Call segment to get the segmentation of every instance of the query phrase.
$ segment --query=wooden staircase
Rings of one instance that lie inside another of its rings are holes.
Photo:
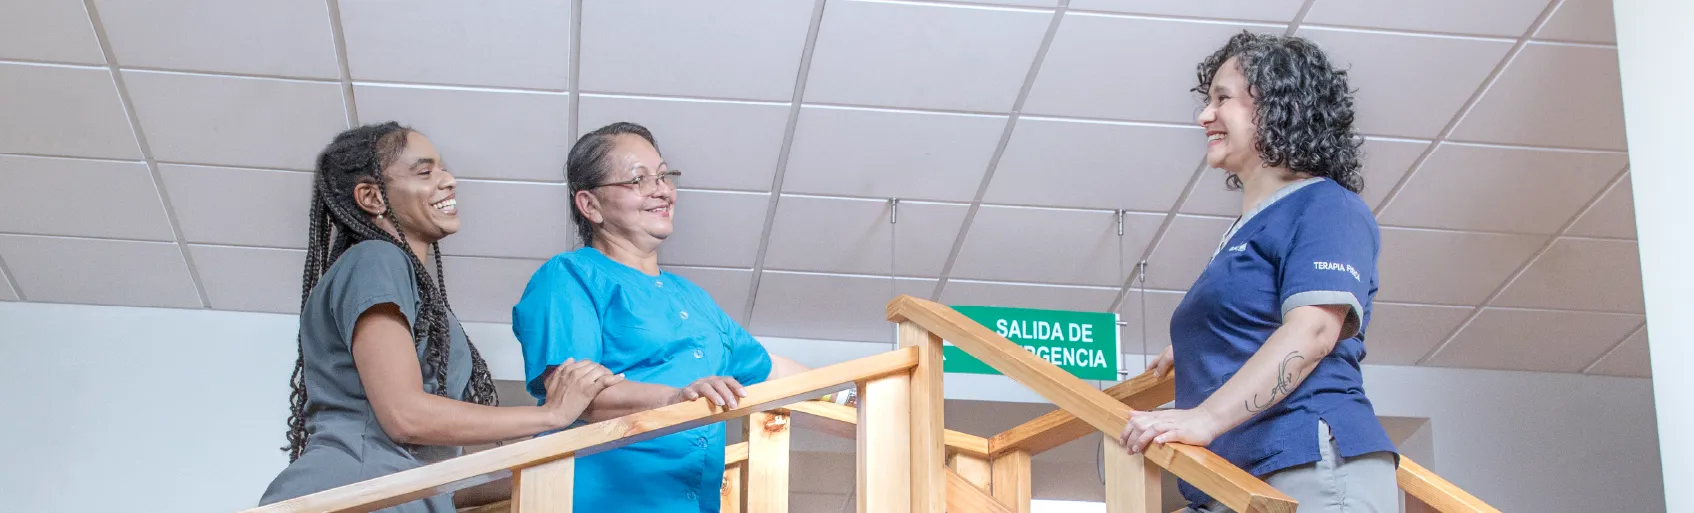
[[[1105,432],[1106,505],[1110,513],[1156,513],[1161,509],[1161,468],[1193,485],[1238,513],[1293,513],[1295,501],[1203,447],[1175,444],[1151,444],[1143,454],[1129,455],[1115,441],[1132,408],[1147,411],[1174,398],[1173,378],[1143,374],[1101,392],[946,306],[903,295],[888,303],[887,319],[898,324],[900,349],[753,386],[737,408],[725,409],[700,399],[596,423],[253,509],[248,513],[319,512],[367,512],[512,476],[512,500],[462,511],[481,513],[571,512],[575,458],[711,423],[746,418],[748,440],[726,447],[723,512],[782,513],[788,510],[789,440],[796,423],[857,442],[857,506],[861,513],[1030,512],[1031,457],[1095,432]],[[1061,408],[987,439],[944,429],[942,403],[942,339],[952,343]],[[1498,511],[1408,459],[1401,458],[1398,481],[1404,491],[1438,512],[1493,512]],[[856,385],[860,399],[859,409],[808,399]]]

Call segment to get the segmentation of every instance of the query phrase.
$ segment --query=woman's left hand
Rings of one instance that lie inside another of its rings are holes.
[[[1195,409],[1175,409],[1158,411],[1130,411],[1130,421],[1119,437],[1119,442],[1132,454],[1144,451],[1148,443],[1181,443],[1198,446],[1207,446],[1221,431],[1218,420],[1213,416],[1201,410]]]

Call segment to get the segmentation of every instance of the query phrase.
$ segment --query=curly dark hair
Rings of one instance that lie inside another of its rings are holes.
[[[611,171],[606,164],[606,160],[615,146],[616,136],[628,134],[641,137],[659,151],[656,141],[650,130],[639,124],[631,122],[615,122],[581,136],[574,144],[567,158],[566,170],[568,186],[571,196],[571,215],[583,247],[592,243],[593,225],[576,207],[575,196],[577,191],[587,190],[604,182]]]
[[[375,239],[396,245],[409,257],[422,304],[412,328],[415,344],[426,347],[423,371],[436,384],[432,393],[447,397],[446,377],[449,351],[449,311],[439,245],[430,244],[436,265],[433,277],[409,247],[404,231],[395,223],[396,232],[392,235],[382,229],[354,202],[354,188],[361,183],[377,183],[385,206],[389,206],[384,168],[395,160],[406,147],[407,136],[414,131],[393,122],[356,127],[338,134],[318,157],[309,209],[308,246],[302,281],[302,310],[319,280],[344,252],[359,242]],[[293,462],[303,453],[308,439],[303,345],[297,336],[297,358],[292,375],[286,451]],[[469,402],[492,406],[498,402],[491,374],[475,346],[469,346],[472,371],[465,395]],[[393,218],[394,212],[390,206],[385,215]]]
[[[1347,80],[1347,71],[1336,68],[1317,44],[1300,37],[1243,32],[1231,38],[1225,46],[1203,60],[1197,67],[1198,85],[1192,91],[1207,99],[1215,75],[1225,62],[1235,56],[1257,107],[1255,118],[1258,128],[1256,147],[1265,165],[1286,167],[1295,171],[1328,178],[1356,193],[1363,189],[1360,156],[1361,139],[1354,128],[1354,101]],[[1243,187],[1240,178],[1232,174],[1225,180],[1231,190]]]

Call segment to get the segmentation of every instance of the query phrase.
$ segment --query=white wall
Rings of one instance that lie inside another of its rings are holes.
[[[1694,375],[1686,370],[1694,358],[1694,323],[1688,291],[1694,287],[1694,268],[1687,265],[1687,257],[1694,248],[1694,238],[1689,237],[1687,197],[1694,184],[1688,168],[1688,148],[1694,133],[1689,124],[1694,117],[1694,100],[1686,91],[1694,76],[1689,55],[1694,47],[1694,3],[1686,0],[1617,0],[1613,2],[1630,158],[1651,361],[1659,405],[1657,422],[1660,432],[1667,434],[1661,448],[1669,511],[1694,513],[1694,461],[1694,414],[1688,407],[1694,403]]]
[[[280,451],[296,325],[294,316],[190,310],[0,303],[0,426],[0,510],[26,512],[134,511],[231,512],[252,504],[286,460]],[[1513,372],[1366,366],[1367,387],[1381,415],[1428,418],[1434,448],[1433,469],[1505,511],[1660,511],[1664,510],[1650,380]],[[771,350],[816,366],[885,351],[882,345],[766,338]],[[497,378],[521,380],[521,360],[507,326],[467,324]],[[1007,379],[989,376],[948,376],[948,398],[1029,403],[1040,399]],[[1092,460],[1078,465],[1047,465],[1077,473],[1076,480],[1095,480]]]

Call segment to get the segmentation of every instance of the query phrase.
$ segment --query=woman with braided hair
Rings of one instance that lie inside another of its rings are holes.
[[[309,215],[308,248],[303,275],[298,356],[293,373],[287,448],[291,463],[265,491],[260,503],[272,503],[405,470],[459,455],[461,446],[494,443],[563,428],[573,423],[601,390],[623,379],[590,361],[570,361],[545,378],[545,398],[538,406],[499,407],[488,367],[464,333],[446,298],[438,241],[459,230],[454,180],[432,143],[421,134],[392,122],[358,127],[339,134],[318,158]],[[455,512],[454,496],[446,494],[396,506],[385,512]],[[463,505],[499,498],[497,493],[478,501],[460,493]]]

